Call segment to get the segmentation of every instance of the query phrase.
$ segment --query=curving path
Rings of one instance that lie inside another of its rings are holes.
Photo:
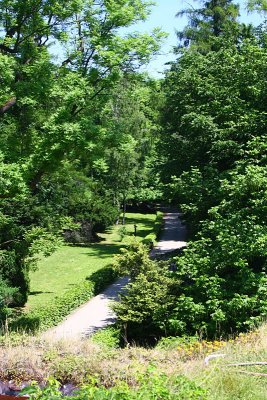
[[[62,323],[46,332],[43,336],[57,339],[78,338],[88,337],[98,330],[107,326],[115,322],[116,316],[109,306],[110,302],[117,300],[120,293],[122,293],[129,281],[129,277],[123,277],[118,280],[107,288],[104,292],[95,297],[77,309],[66,318]],[[164,228],[162,236],[156,247],[151,252],[151,258],[186,246],[186,230],[180,220],[181,214],[177,211],[165,209],[164,212]]]
[[[77,338],[82,337],[88,337],[98,330],[114,323],[116,319],[116,316],[109,306],[109,302],[118,300],[119,293],[122,293],[129,280],[128,276],[119,279],[113,284],[108,287],[104,292],[96,296],[72,312],[64,321],[54,328],[51,329],[44,334],[45,337],[53,337],[57,339]]]

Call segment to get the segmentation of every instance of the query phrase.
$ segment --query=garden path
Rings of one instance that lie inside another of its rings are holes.
[[[98,330],[107,326],[115,322],[116,316],[109,306],[112,301],[118,300],[120,292],[121,294],[129,281],[129,277],[124,277],[119,279],[113,284],[108,287],[104,292],[93,298],[70,314],[63,322],[56,327],[51,329],[44,334],[47,337],[58,339],[79,338],[88,337]],[[164,229],[160,240],[155,248],[151,252],[151,258],[186,246],[186,228],[181,222],[180,218],[181,214],[174,210],[164,209]]]

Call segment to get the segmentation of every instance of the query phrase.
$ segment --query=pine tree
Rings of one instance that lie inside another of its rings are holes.
[[[214,50],[218,42],[218,38],[222,38],[227,39],[237,37],[242,29],[240,24],[238,24],[237,19],[239,15],[239,6],[231,1],[233,0],[209,0],[202,3],[202,7],[196,9],[193,7],[181,11],[176,14],[179,17],[186,15],[190,21],[183,31],[176,32],[181,45],[177,48],[192,46],[196,47],[200,51],[205,53],[210,50]]]

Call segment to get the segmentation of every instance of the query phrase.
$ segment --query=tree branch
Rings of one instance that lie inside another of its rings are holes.
[[[224,366],[229,367],[234,366],[232,367],[239,366],[247,366],[262,365],[267,365],[267,362],[242,362],[238,363],[235,363],[227,364]]]
[[[0,106],[0,115],[3,114],[8,111],[11,107],[15,105],[17,100],[16,97],[13,97],[7,101],[4,105]]]
[[[5,52],[13,54],[16,53],[16,47],[13,49],[8,47],[3,44],[0,44],[0,50],[1,50]]]

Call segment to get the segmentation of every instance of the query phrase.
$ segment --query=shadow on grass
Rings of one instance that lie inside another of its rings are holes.
[[[113,255],[119,253],[120,248],[122,248],[128,246],[124,243],[118,242],[118,244],[109,244],[105,243],[93,244],[87,249],[93,250],[91,251],[81,253],[90,256],[88,257],[96,256],[100,258],[109,258]]]
[[[150,220],[148,220],[146,215],[143,216],[145,217],[131,218],[132,217],[128,218],[127,216],[125,223],[126,221],[126,225],[137,225],[138,227],[138,224],[146,225],[147,226],[153,228],[154,224],[154,219]]]
[[[138,224],[137,226],[137,237],[141,238],[145,238],[148,234],[152,233],[154,231],[151,229],[138,229]]]
[[[30,294],[28,295],[36,296],[34,295],[46,294],[50,294],[55,292],[49,291],[32,291],[28,293]]]

